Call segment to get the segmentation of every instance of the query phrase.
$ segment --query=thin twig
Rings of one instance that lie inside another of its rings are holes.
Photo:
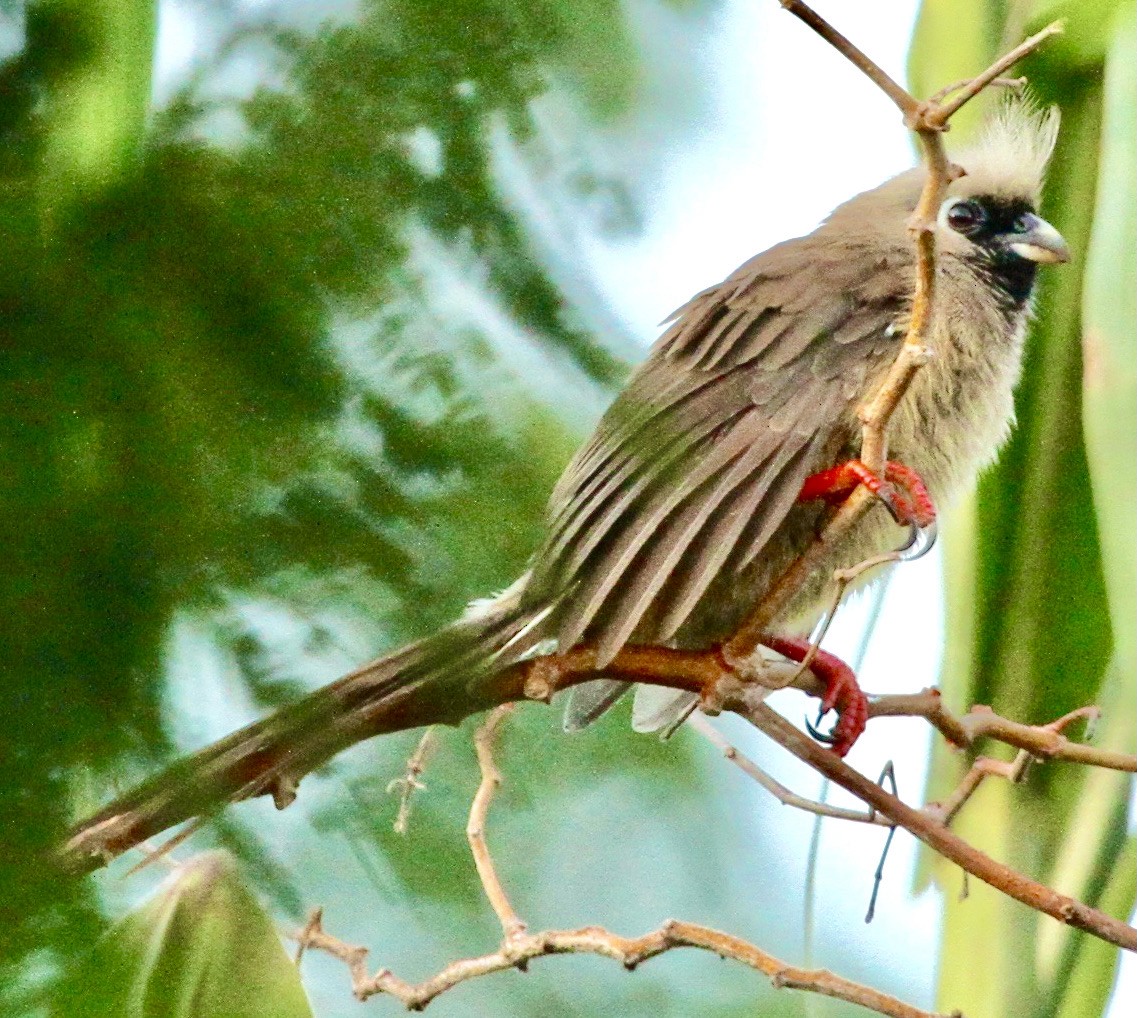
[[[962,79],[942,88],[930,97],[929,102],[936,103],[942,103],[947,97],[972,84],[974,79]],[[1024,76],[1013,78],[1006,78],[998,77],[989,82],[989,87],[996,87],[1014,90],[1021,90],[1027,85],[1028,79]]]
[[[821,623],[818,627],[807,651],[789,684],[794,684],[809,670],[832,623],[848,588],[851,583],[866,572],[884,565],[893,564],[902,560],[904,555],[904,550],[896,550],[869,557],[854,566],[835,570],[833,574],[833,588],[829,602],[823,614]],[[854,667],[854,674],[858,670]]]
[[[880,889],[883,881],[884,868],[897,828],[896,824],[888,824],[889,829],[874,876],[872,890],[864,921],[870,924],[874,917]],[[893,762],[889,759],[878,778],[877,784],[883,788],[886,782],[891,786],[891,792],[892,796],[898,796],[898,790]]]
[[[801,990],[852,1003],[891,1018],[961,1018],[958,1012],[950,1016],[923,1011],[894,997],[821,969],[804,969],[787,964],[743,939],[694,923],[670,920],[654,931],[631,939],[594,926],[565,930],[550,930],[518,936],[495,952],[450,963],[434,975],[416,984],[405,981],[384,968],[371,975],[366,967],[367,948],[347,944],[316,927],[301,931],[304,947],[329,953],[349,967],[353,996],[362,1001],[383,993],[397,998],[409,1010],[422,1010],[439,995],[469,980],[509,969],[522,969],[533,959],[559,954],[592,954],[613,959],[630,971],[642,963],[679,947],[696,948],[740,962],[768,977],[774,988]]]
[[[203,826],[205,820],[199,817],[188,823],[179,831],[158,846],[148,842],[143,843],[144,852],[143,857],[122,875],[122,879],[127,879],[148,866],[159,861],[171,868],[176,868],[178,864],[170,855],[173,849],[187,840]]]
[[[386,791],[391,794],[398,790],[400,795],[398,810],[393,826],[394,833],[405,835],[408,829],[411,810],[411,800],[414,792],[426,788],[421,780],[427,761],[437,742],[437,727],[432,725],[425,729],[408,761],[403,775],[391,781],[388,785]]]
[[[925,811],[938,819],[943,825],[949,825],[964,805],[974,794],[987,777],[1001,777],[1013,783],[1021,781],[1032,758],[1026,750],[1020,750],[1012,761],[1004,761],[989,757],[981,757],[977,758],[950,795],[940,803],[932,803],[925,807]]]
[[[305,925],[296,936],[297,948],[294,957],[294,964],[299,966],[308,945],[309,937],[321,931],[321,927],[323,912],[323,908],[317,907],[311,911]]]
[[[493,758],[493,742],[501,724],[514,708],[515,704],[507,704],[492,710],[473,738],[481,777],[481,781],[472,803],[466,830],[467,837],[478,874],[487,897],[502,926],[504,936],[508,941],[525,932],[526,926],[514,910],[499,878],[485,839],[485,821],[496,790],[502,784],[502,776]]]
[[[860,49],[801,0],[780,0],[781,6],[808,26],[845,57],[880,88],[901,110],[907,118],[916,114],[920,103]]]
[[[1048,39],[1063,32],[1065,24],[1061,21],[1055,21],[1008,52],[997,60],[982,73],[958,90],[951,90],[956,94],[954,99],[929,112],[927,118],[929,125],[945,125],[957,111],[988,87],[995,83],[1004,73],[1021,60],[1035,51]]]
[[[696,712],[687,719],[686,726],[713,744],[725,758],[772,795],[781,803],[818,816],[888,827],[892,826],[888,821],[871,810],[858,810],[835,806],[798,795],[779,782],[738,749],[701,713]]]
[[[854,770],[832,752],[820,746],[763,703],[757,702],[744,691],[741,697],[731,700],[729,706],[790,752],[899,826],[903,827],[941,855],[995,888],[1036,910],[1128,950],[1137,951],[1137,931],[1123,922],[1039,883],[988,856],[951,832],[935,817],[907,805]]]
[[[986,777],[997,776],[1015,783],[1022,781],[1030,762],[1042,759],[1093,763],[1106,768],[1133,772],[1137,767],[1137,757],[1071,742],[1061,732],[1075,720],[1092,720],[1101,713],[1094,707],[1081,708],[1045,725],[1027,726],[1008,721],[985,708],[976,709],[964,719],[956,718],[944,709],[938,691],[933,689],[917,694],[903,694],[881,697],[870,702],[869,717],[917,717],[936,722],[965,740],[964,745],[971,745],[981,737],[996,738],[1013,746],[1025,743],[1033,748],[1020,750],[1011,762],[985,757],[977,758],[951,794],[942,803],[930,803],[920,811],[945,826],[950,823]],[[888,827],[896,825],[870,807],[865,811],[835,806],[799,795],[780,783],[740,751],[699,712],[688,718],[687,726],[716,746],[726,758],[782,803],[818,816]]]
[[[1075,717],[1089,718],[1101,713],[1097,707],[1084,707],[1063,718],[1045,725],[1028,725],[1012,721],[993,712],[989,707],[977,705],[961,718],[946,709],[938,690],[928,689],[916,694],[899,694],[881,697],[869,703],[869,718],[898,717],[922,717],[934,726],[954,745],[962,747],[970,746],[980,739],[991,738],[1015,748],[1025,750],[1040,759],[1071,762],[1137,774],[1137,756],[1072,741],[1063,734],[1064,726]]]

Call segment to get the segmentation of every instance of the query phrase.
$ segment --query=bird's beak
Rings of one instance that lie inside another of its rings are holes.
[[[1008,244],[1010,250],[1021,257],[1037,263],[1064,263],[1070,261],[1070,251],[1065,239],[1051,224],[1037,216],[1031,215],[1026,232],[1015,232],[1013,241]]]

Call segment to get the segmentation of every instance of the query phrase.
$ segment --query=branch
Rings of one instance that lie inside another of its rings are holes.
[[[484,836],[485,823],[494,794],[503,781],[492,755],[493,742],[499,726],[514,708],[514,704],[507,704],[493,710],[475,734],[474,743],[481,776],[481,781],[472,804],[466,830],[467,837],[478,875],[490,903],[501,924],[506,943],[511,942],[526,932],[526,925],[515,912],[498,876]]]
[[[969,101],[1002,76],[1014,64],[1040,47],[1049,37],[1061,31],[1061,23],[1054,23],[1013,49],[972,80],[949,90],[957,96],[946,104],[932,99],[921,102],[896,83],[875,63],[800,0],[781,0],[782,6],[816,31],[872,80],[894,102],[917,135],[927,173],[919,201],[910,223],[916,249],[916,278],[908,330],[897,357],[877,392],[860,410],[862,425],[861,459],[873,472],[882,473],[887,456],[887,430],[890,418],[921,367],[934,355],[926,343],[934,309],[936,269],[934,228],[949,183],[963,172],[949,162],[941,137],[953,115]],[[835,544],[839,544],[877,502],[862,485],[838,508],[809,549],[785,570],[723,649],[728,661],[744,662],[755,653],[769,627]]]
[[[834,754],[823,748],[776,713],[744,691],[740,697],[733,697],[727,705],[797,757],[897,825],[904,828],[945,858],[997,889],[1034,909],[1115,945],[1137,952],[1137,930],[1099,910],[1059,893],[991,858],[957,836],[932,815],[909,806],[851,768]]]
[[[1032,761],[1065,760],[1130,772],[1137,770],[1137,757],[1072,742],[1061,733],[1075,720],[1097,721],[1101,711],[1096,707],[1083,707],[1043,726],[1022,725],[999,716],[986,707],[976,707],[961,721],[945,709],[938,690],[929,689],[917,694],[902,694],[877,698],[870,703],[869,717],[919,717],[929,721],[957,745],[971,745],[981,737],[989,737],[1020,748],[1013,762],[979,756],[954,790],[942,803],[928,803],[921,812],[947,827],[987,777],[998,776],[1017,784],[1023,780]],[[717,746],[722,755],[782,803],[818,816],[893,828],[897,825],[873,809],[859,810],[836,806],[797,795],[768,774],[738,749],[701,713],[696,712],[687,720],[687,727]]]
[[[629,970],[678,947],[693,947],[739,962],[767,977],[776,990],[802,990],[842,1000],[894,1018],[950,1018],[921,1010],[892,996],[821,969],[806,969],[788,965],[748,942],[707,926],[671,919],[654,931],[638,937],[624,937],[597,926],[585,926],[578,929],[549,929],[533,934],[522,934],[491,953],[455,961],[421,983],[409,983],[385,968],[368,975],[366,947],[352,946],[324,932],[316,912],[299,936],[304,949],[323,951],[347,965],[351,976],[351,991],[360,1002],[384,992],[402,1002],[408,1011],[420,1011],[439,995],[469,980],[511,969],[524,969],[528,962],[554,954],[594,954],[613,959]]]
[[[779,0],[783,9],[803,22],[839,52],[871,80],[894,102],[905,116],[906,120],[917,115],[921,104],[860,49],[801,0]]]
[[[530,933],[511,905],[499,879],[484,837],[485,822],[494,793],[503,780],[493,757],[493,741],[512,704],[495,709],[475,734],[475,746],[482,779],[473,802],[467,832],[479,877],[503,929],[503,941],[496,952],[452,962],[421,983],[409,983],[383,968],[371,976],[366,966],[368,949],[346,943],[322,930],[322,910],[314,910],[305,926],[297,934],[297,964],[308,949],[322,950],[348,965],[354,997],[362,1002],[381,993],[396,997],[409,1010],[421,1010],[438,996],[471,979],[510,969],[525,971],[528,961],[556,954],[593,954],[611,958],[630,971],[642,963],[679,947],[697,948],[740,962],[768,977],[775,988],[798,989],[856,1004],[891,1018],[949,1018],[917,1009],[896,998],[821,969],[804,969],[789,965],[742,939],[698,924],[669,920],[656,930],[635,938],[622,937],[597,926]]]
[[[955,746],[970,747],[982,738],[991,738],[1027,752],[1034,758],[1045,760],[1059,760],[1133,773],[1137,772],[1137,756],[1070,741],[1062,732],[1069,723],[1080,718],[1095,719],[1101,714],[1097,707],[1084,707],[1046,725],[1036,726],[1014,722],[995,713],[989,707],[976,705],[962,719],[952,715],[944,706],[938,690],[928,689],[916,694],[903,694],[881,697],[869,704],[869,718],[906,716],[926,718]]]
[[[895,826],[872,810],[863,811],[836,806],[803,797],[793,792],[775,779],[739,750],[701,713],[695,712],[686,720],[686,727],[693,730],[716,746],[725,758],[776,798],[781,803],[818,816],[888,827]]]
[[[1048,39],[1063,32],[1065,24],[1060,20],[1050,24],[998,59],[986,70],[971,81],[948,89],[947,95],[959,93],[951,102],[941,104],[937,101],[925,116],[930,127],[946,125],[951,117],[986,88],[997,84],[1009,84],[1001,80],[1001,76],[1014,65],[1035,51]],[[934,98],[946,98],[945,94]],[[1018,79],[1018,84],[1022,83],[1024,79]]]
[[[418,983],[407,982],[385,968],[371,975],[366,966],[367,948],[350,945],[324,932],[316,915],[299,935],[305,949],[323,950],[349,966],[353,995],[362,1002],[381,993],[396,997],[409,1010],[422,1010],[436,997],[468,980],[510,969],[523,970],[530,960],[557,954],[592,954],[613,959],[632,972],[641,963],[680,947],[698,948],[741,963],[767,976],[774,988],[802,990],[852,1003],[893,1018],[960,1018],[957,1012],[954,1016],[938,1015],[913,1007],[894,997],[824,970],[793,967],[746,941],[702,925],[673,920],[640,937],[627,938],[595,926],[520,935],[492,953],[452,962],[433,976]]]
[[[414,792],[426,788],[421,780],[428,759],[437,741],[437,728],[432,725],[425,729],[415,749],[409,758],[403,775],[390,781],[386,790],[389,794],[399,791],[399,805],[393,829],[396,834],[405,835],[408,829],[411,810],[411,799]]]

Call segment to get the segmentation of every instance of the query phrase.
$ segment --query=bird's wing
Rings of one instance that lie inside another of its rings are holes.
[[[862,396],[869,374],[892,357],[896,343],[888,329],[903,310],[904,296],[886,282],[908,277],[882,257],[866,257],[864,252],[823,253],[806,239],[779,246],[747,263],[723,284],[702,293],[684,306],[561,480],[550,503],[550,534],[536,557],[527,597],[568,593],[550,621],[562,648],[588,639],[597,641],[601,665],[611,659],[650,612],[650,639],[663,642],[674,635],[721,571],[739,570],[760,554],[794,503],[806,476],[818,469],[839,428],[847,429],[849,407]]]

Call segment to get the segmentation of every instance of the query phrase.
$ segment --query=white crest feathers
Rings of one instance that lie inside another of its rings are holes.
[[[998,194],[1037,200],[1041,190],[1046,168],[1054,149],[1059,129],[1060,117],[1057,107],[1040,108],[1028,94],[1007,99],[986,124],[978,141],[954,158],[966,171],[966,175],[953,190],[971,193]]]

